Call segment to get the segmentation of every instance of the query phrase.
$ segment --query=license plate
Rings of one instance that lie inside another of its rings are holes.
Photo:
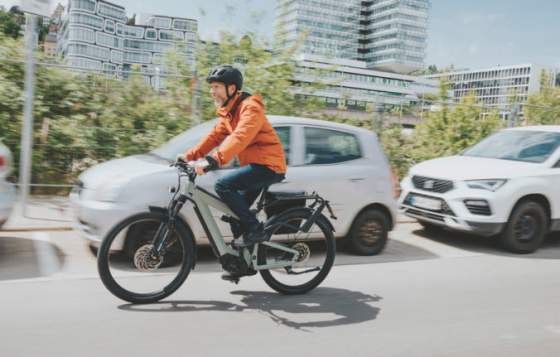
[[[411,204],[416,207],[430,210],[437,211],[441,210],[442,204],[441,206],[441,201],[429,198],[418,196],[413,196],[411,200]]]

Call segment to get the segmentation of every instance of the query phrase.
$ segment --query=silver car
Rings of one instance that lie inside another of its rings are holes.
[[[12,157],[9,149],[0,142],[0,229],[8,219],[12,211],[16,198],[15,186],[6,180],[11,172],[12,162]]]
[[[397,206],[398,186],[375,134],[367,130],[347,125],[311,119],[270,115],[269,120],[276,130],[284,146],[288,165],[288,172],[284,181],[271,187],[270,191],[298,191],[317,192],[330,201],[338,220],[332,220],[337,238],[346,238],[353,251],[362,255],[372,255],[381,252],[386,244],[388,232],[394,228]],[[217,122],[213,120],[191,128],[152,152],[109,161],[93,167],[83,173],[70,196],[70,201],[74,210],[76,227],[94,251],[110,228],[130,215],[147,210],[149,206],[166,206],[170,198],[169,188],[175,185],[177,176],[174,168],[168,167],[177,155],[197,144]],[[198,242],[206,242],[206,236],[191,206],[185,206],[181,213],[185,221],[190,227]],[[217,179],[235,169],[238,163],[234,162],[228,166],[200,177],[196,184],[212,192]],[[143,241],[142,232],[149,230],[145,227],[136,230],[131,229],[121,248],[127,254],[132,254]],[[231,239],[230,225],[216,217],[223,235]],[[259,217],[262,221],[268,217]]]

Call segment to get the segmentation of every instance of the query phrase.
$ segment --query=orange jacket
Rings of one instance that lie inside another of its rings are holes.
[[[242,167],[251,163],[263,165],[278,173],[286,173],[287,169],[283,146],[276,132],[269,122],[264,113],[264,105],[261,96],[251,96],[242,101],[231,116],[230,112],[238,101],[241,94],[239,91],[230,101],[228,105],[217,110],[219,121],[205,138],[197,145],[186,153],[188,160],[196,160],[205,156],[216,147],[222,144],[217,151],[212,155],[218,162],[220,166],[227,165],[236,155]]]

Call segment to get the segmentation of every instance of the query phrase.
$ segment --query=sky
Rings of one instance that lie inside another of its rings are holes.
[[[535,0],[531,2],[524,0],[432,0],[426,61],[427,65],[434,64],[441,68],[452,64],[457,68],[480,68],[502,65],[529,63],[560,67],[560,47],[558,39],[560,32],[560,0]],[[199,33],[205,39],[217,39],[217,34],[221,29],[240,34],[251,31],[270,37],[274,29],[274,16],[275,0],[111,0],[115,3],[125,7],[129,16],[135,13],[152,13],[192,18],[199,20]],[[12,0],[0,0],[0,4],[8,7],[20,2]]]

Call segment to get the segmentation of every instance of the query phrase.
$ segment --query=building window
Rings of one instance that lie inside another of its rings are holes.
[[[102,18],[94,15],[85,14],[81,13],[71,13],[70,16],[70,23],[80,24],[93,27],[94,28],[99,30],[103,29],[104,21]]]
[[[68,55],[79,55],[97,59],[109,61],[110,57],[110,51],[109,49],[97,46],[84,44],[68,44]]]
[[[124,53],[124,62],[133,63],[149,64],[151,61],[151,57],[150,53],[142,52],[136,52],[128,51]]]
[[[148,39],[158,40],[157,39],[157,31],[153,29],[146,29],[145,37]]]
[[[107,63],[103,63],[103,71],[109,76],[116,76],[117,66],[114,64]]]
[[[191,32],[187,32],[186,34],[185,32],[185,41],[190,42],[194,42],[196,39],[196,34]]]
[[[71,0],[69,10],[80,10],[95,13],[95,9],[96,5],[95,1],[89,0]]]
[[[128,39],[124,39],[124,47],[130,49],[136,49],[145,51],[158,52],[163,52],[173,47],[173,45],[169,43],[163,43],[155,41],[144,40]]]
[[[163,30],[159,30],[159,39],[163,41],[170,41],[174,40],[174,33],[173,31]]]
[[[111,33],[115,33],[115,22],[111,20],[105,20],[105,31]]]
[[[125,22],[126,20],[126,15],[124,9],[123,9],[119,7],[113,6],[107,3],[99,2],[98,4],[98,8],[97,13],[103,16],[108,17],[109,17],[118,21]]]
[[[152,55],[154,56],[153,57],[152,62],[154,64],[163,64],[164,62],[165,56],[162,54],[156,53]]]
[[[139,38],[143,38],[144,36],[144,29],[140,27],[133,26],[129,26],[125,25],[124,27],[123,25],[123,35],[129,37]]]
[[[95,41],[95,32],[92,30],[83,28],[75,27],[69,27],[68,36],[68,40],[73,41],[81,41],[85,42],[94,43]]]
[[[175,19],[173,22],[173,28],[177,30],[193,31],[197,31],[197,26],[196,22],[187,20]]]
[[[153,43],[151,42],[139,40],[128,39],[124,39],[124,48],[131,49],[136,49],[149,51],[153,51]]]
[[[123,43],[121,38],[103,33],[99,32],[98,31],[96,35],[97,37],[97,44],[117,49],[122,49],[123,47]]]
[[[152,27],[164,29],[170,29],[171,27],[171,19],[169,18],[155,17],[153,17],[148,20],[148,25]]]
[[[68,60],[68,64],[72,67],[83,69],[87,69],[100,70],[102,65],[100,61],[96,61],[83,58],[69,58]]]
[[[122,64],[123,62],[123,52],[121,51],[112,50],[111,53],[111,62],[119,64]]]

